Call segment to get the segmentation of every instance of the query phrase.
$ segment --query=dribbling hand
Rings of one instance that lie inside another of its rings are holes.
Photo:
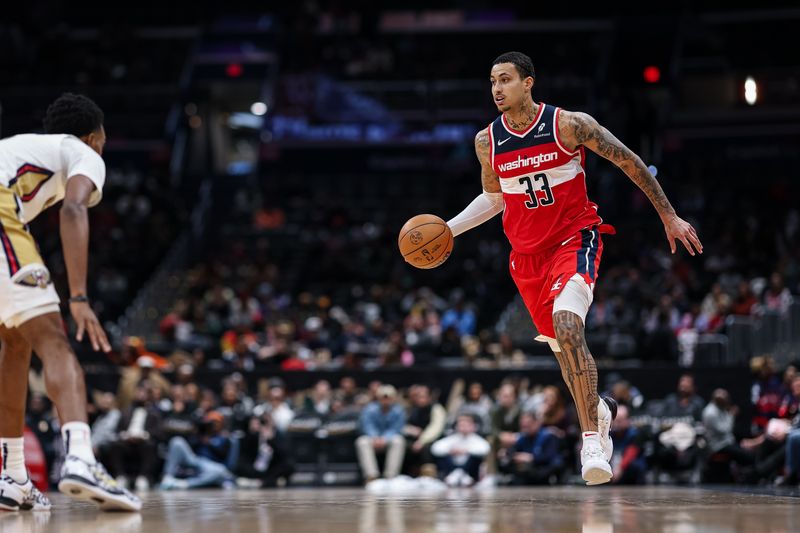
[[[76,339],[78,342],[82,342],[85,333],[87,334],[94,350],[96,351],[111,352],[111,347],[108,338],[95,314],[87,302],[70,302],[70,312],[77,326]]]
[[[681,241],[692,256],[696,255],[696,252],[702,254],[703,247],[695,230],[692,225],[674,214],[672,217],[664,221],[665,232],[673,255],[676,251],[676,240]]]

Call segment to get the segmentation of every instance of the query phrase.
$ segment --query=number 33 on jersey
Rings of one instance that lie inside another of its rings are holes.
[[[589,201],[586,190],[583,146],[573,152],[567,151],[558,137],[558,108],[541,103],[536,118],[525,131],[515,131],[506,121],[503,114],[489,126],[491,164],[500,181],[505,203],[503,219],[504,230],[514,250],[520,253],[534,254],[561,243],[582,229],[602,222],[597,213],[597,205]]]

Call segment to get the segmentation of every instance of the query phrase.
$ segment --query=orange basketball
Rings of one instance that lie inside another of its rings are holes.
[[[451,254],[454,242],[452,233],[445,221],[435,215],[427,214],[420,214],[408,220],[401,230],[398,239],[398,245],[401,253],[406,261],[413,266],[422,269],[430,269],[440,266]]]

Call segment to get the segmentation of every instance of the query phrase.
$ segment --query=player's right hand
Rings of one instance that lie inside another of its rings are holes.
[[[83,341],[84,333],[87,334],[94,350],[99,351],[101,350],[107,353],[111,351],[111,347],[106,334],[90,306],[88,302],[70,302],[70,312],[77,326],[76,339],[79,342]]]
[[[674,215],[664,221],[665,232],[669,241],[672,254],[676,253],[676,241],[680,241],[686,248],[693,257],[696,252],[702,254],[703,247],[695,230],[691,224],[676,215]]]

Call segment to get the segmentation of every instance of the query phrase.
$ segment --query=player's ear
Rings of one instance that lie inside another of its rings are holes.
[[[526,89],[532,91],[532,89],[534,85],[534,78],[529,76],[524,81]]]
[[[79,138],[82,141],[95,151],[102,155],[102,134],[101,130],[97,130],[90,133]]]

